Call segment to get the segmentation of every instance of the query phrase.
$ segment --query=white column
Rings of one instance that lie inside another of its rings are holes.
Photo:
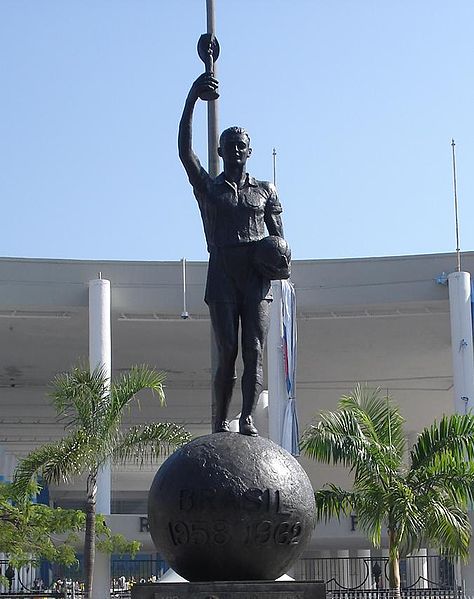
[[[338,572],[336,576],[337,582],[343,587],[347,588],[351,587],[350,574],[349,549],[342,549],[337,551],[338,565]]]
[[[263,390],[260,394],[255,410],[254,415],[254,421],[257,428],[260,436],[268,438],[269,426],[268,403],[268,390]]]
[[[372,584],[373,582],[372,578],[371,565],[371,549],[357,549],[358,567],[358,575],[353,586],[359,586],[363,581],[362,589],[368,589],[372,588]]]
[[[455,558],[454,564],[455,580],[455,584],[457,588],[463,588],[462,562],[460,558]],[[438,574],[439,572],[439,560],[437,560]],[[428,573],[432,576],[430,572]],[[433,562],[433,560],[430,561]]]
[[[91,370],[99,366],[103,368],[106,376],[110,379],[111,373],[111,325],[110,318],[111,306],[110,281],[100,278],[89,282],[89,361]]]
[[[14,454],[9,451],[4,451],[3,458],[3,479],[7,482],[12,482],[15,469],[17,465],[18,460]]]
[[[421,589],[422,588],[428,588],[428,581],[427,583],[428,575],[427,550],[426,548],[421,548],[421,549],[411,554],[406,560],[407,566],[407,586],[411,587]]]
[[[2,574],[3,576],[6,566],[6,554],[0,552],[0,563]],[[0,593],[5,593],[8,589],[8,587],[0,582]],[[1,453],[0,456],[1,458]]]
[[[317,571],[314,579],[324,580],[325,582],[333,578],[334,574],[334,570],[333,565],[335,560],[331,560],[331,551],[326,549],[320,551],[319,557],[322,558],[317,560]],[[332,582],[329,591],[336,587]]]
[[[471,308],[471,278],[468,272],[453,272],[448,277],[449,298],[450,306],[451,336],[453,372],[454,400],[455,412],[463,414],[471,412],[474,405],[474,365]],[[472,559],[468,564],[463,564],[461,568],[463,581],[466,587],[466,594],[474,594],[474,564]],[[470,556],[474,555],[474,543],[471,539]],[[471,513],[470,518],[472,523],[473,518]]]
[[[282,358],[282,341],[281,337],[282,325],[282,313],[281,304],[282,300],[281,285],[280,281],[272,281],[273,300],[270,312],[270,323],[267,341],[268,387],[269,438],[277,444],[281,444],[281,439],[286,402],[284,365]]]
[[[91,371],[100,366],[106,376],[110,381],[111,373],[111,330],[110,313],[111,309],[110,292],[110,281],[101,278],[89,281],[89,362]],[[104,599],[110,595],[110,555],[97,552],[95,560],[93,599]],[[110,515],[111,509],[111,468],[110,463],[99,470],[97,484],[97,497],[96,506],[97,512],[106,515]]]
[[[382,588],[389,588],[389,567],[388,563],[389,555],[389,548],[382,548],[381,553],[381,563],[380,563],[382,571],[381,580],[382,584]]]
[[[438,557],[439,553],[438,549],[428,549],[427,556],[428,564],[427,569],[428,579],[431,581],[440,581],[440,560]],[[460,586],[462,578],[460,568],[455,572],[456,579],[456,584]],[[454,563],[457,565],[461,560],[454,558]]]
[[[268,390],[263,390],[259,396],[253,417],[255,425],[259,432],[259,436],[268,438]],[[236,417],[231,420],[229,424],[230,430],[233,432],[239,432],[239,420],[241,413],[239,412]]]
[[[420,570],[419,574],[421,577],[420,584],[420,588],[429,588],[428,577],[428,555],[427,548],[421,548],[418,553],[420,561]]]
[[[471,310],[471,281],[470,274],[466,272],[453,272],[448,277],[449,298],[450,306],[451,336],[453,372],[454,398],[455,411],[462,414],[470,411],[474,405],[474,364]]]

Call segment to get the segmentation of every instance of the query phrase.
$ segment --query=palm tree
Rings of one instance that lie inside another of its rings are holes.
[[[124,412],[140,390],[149,389],[158,397],[160,404],[164,404],[163,382],[164,374],[142,366],[134,367],[110,384],[102,369],[98,368],[91,373],[86,368],[76,367],[69,373],[58,375],[53,382],[52,401],[60,421],[64,422],[68,434],[56,443],[48,444],[38,448],[20,462],[15,472],[13,484],[18,493],[28,493],[29,483],[39,475],[48,483],[58,483],[83,474],[87,476],[86,522],[84,548],[85,590],[86,598],[92,594],[95,553],[95,538],[97,477],[100,469],[109,462],[118,463],[134,460],[138,465],[153,461],[165,453],[189,440],[189,434],[180,426],[170,423],[152,423],[123,430],[121,425]]]
[[[390,399],[381,397],[380,390],[372,391],[358,385],[352,393],[340,399],[337,411],[322,414],[320,421],[307,429],[302,436],[302,451],[309,457],[328,464],[340,464],[351,469],[354,479],[352,491],[330,484],[327,488],[315,492],[317,518],[326,520],[353,511],[357,514],[359,524],[374,546],[379,547],[383,528],[387,530],[389,549],[389,585],[394,597],[400,597],[399,558],[427,544],[452,557],[468,558],[471,527],[467,512],[468,503],[474,498],[474,416],[456,414],[443,417],[439,423],[423,430],[408,453],[406,444],[402,415]]]

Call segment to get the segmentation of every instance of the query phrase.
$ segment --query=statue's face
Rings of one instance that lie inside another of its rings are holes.
[[[225,164],[230,165],[244,165],[251,154],[252,150],[249,145],[247,135],[235,134],[224,137],[221,145],[218,150],[219,155],[221,156]]]

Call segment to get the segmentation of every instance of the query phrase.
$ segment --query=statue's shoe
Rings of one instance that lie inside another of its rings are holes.
[[[229,421],[227,420],[223,420],[216,423],[215,432],[230,432],[230,428]]]
[[[239,420],[239,432],[244,435],[251,436],[258,436],[258,431],[254,425],[253,420],[251,416],[241,417]]]

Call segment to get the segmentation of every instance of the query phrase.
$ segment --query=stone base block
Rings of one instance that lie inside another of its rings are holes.
[[[168,583],[138,584],[132,586],[131,599],[325,599],[326,591],[324,582],[316,581],[299,582],[295,581],[274,582],[268,581],[227,581],[225,582]]]

